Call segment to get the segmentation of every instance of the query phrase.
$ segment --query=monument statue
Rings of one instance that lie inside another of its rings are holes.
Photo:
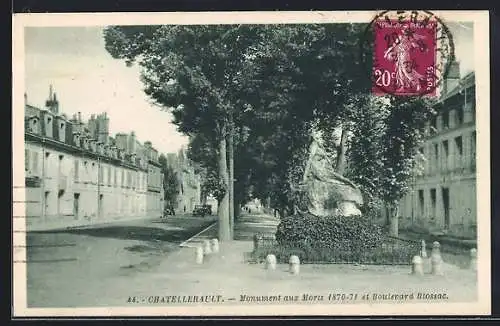
[[[306,207],[299,208],[300,211],[306,210],[307,213],[320,217],[336,215],[349,216],[361,215],[360,207],[363,203],[361,190],[353,182],[334,171],[334,167],[330,155],[326,152],[321,135],[320,131],[313,131],[313,139],[310,148],[308,161],[306,165],[302,182],[300,188],[302,196],[305,196]]]

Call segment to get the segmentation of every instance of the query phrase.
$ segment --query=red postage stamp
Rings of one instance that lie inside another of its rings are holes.
[[[374,38],[373,51],[372,92],[377,95],[391,94],[396,95],[424,95],[435,96],[438,82],[436,71],[437,61],[438,35],[437,21],[432,19],[426,19],[419,20],[410,17],[396,18],[382,16],[373,21]]]

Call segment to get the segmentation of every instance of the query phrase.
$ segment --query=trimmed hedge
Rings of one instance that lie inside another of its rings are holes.
[[[409,265],[413,256],[418,254],[418,247],[410,244],[393,244],[386,247],[380,247],[367,250],[354,252],[352,251],[333,251],[327,248],[315,247],[299,248],[275,243],[274,244],[260,247],[252,253],[253,260],[260,263],[265,261],[266,256],[269,254],[275,255],[279,263],[287,263],[291,255],[297,255],[303,264],[330,264],[334,263],[347,264],[353,264],[358,263],[363,264],[386,265]]]
[[[283,218],[278,226],[276,234],[276,239],[279,244],[301,248],[316,247],[326,248],[337,251],[358,252],[377,247],[383,241],[384,237],[382,228],[369,222],[367,218],[358,216],[352,216],[348,217],[344,216],[318,217],[308,214],[300,214]]]
[[[347,264],[354,263],[387,265],[410,264],[413,256],[418,254],[420,249],[420,243],[390,237],[385,235],[380,226],[374,225],[362,217],[351,217],[335,216],[324,218],[317,217],[310,215],[296,215],[284,218],[279,225],[275,237],[268,237],[261,235],[256,235],[254,239],[255,247],[252,255],[255,262],[263,262],[268,254],[274,254],[280,263],[287,263],[290,255],[297,255],[303,263],[343,263]]]

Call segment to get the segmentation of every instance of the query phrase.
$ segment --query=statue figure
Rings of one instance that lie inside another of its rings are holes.
[[[336,215],[349,216],[358,216],[362,214],[359,208],[363,203],[363,199],[360,189],[353,182],[334,171],[334,166],[330,157],[324,148],[323,141],[320,132],[314,130],[312,143],[310,147],[309,158],[305,168],[303,179],[300,189],[307,202],[305,209],[310,214],[320,217]]]

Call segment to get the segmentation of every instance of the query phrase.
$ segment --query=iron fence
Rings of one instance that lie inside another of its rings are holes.
[[[287,263],[291,255],[297,255],[302,263],[307,264],[352,264],[375,265],[410,265],[413,257],[420,254],[421,246],[419,242],[386,236],[380,244],[374,247],[363,247],[362,245],[349,248],[320,246],[312,243],[294,243],[278,242],[273,235],[268,235],[258,234],[254,236],[254,249],[252,253],[252,258],[254,262],[264,262],[267,255],[271,254],[275,255],[278,262],[283,263]]]

